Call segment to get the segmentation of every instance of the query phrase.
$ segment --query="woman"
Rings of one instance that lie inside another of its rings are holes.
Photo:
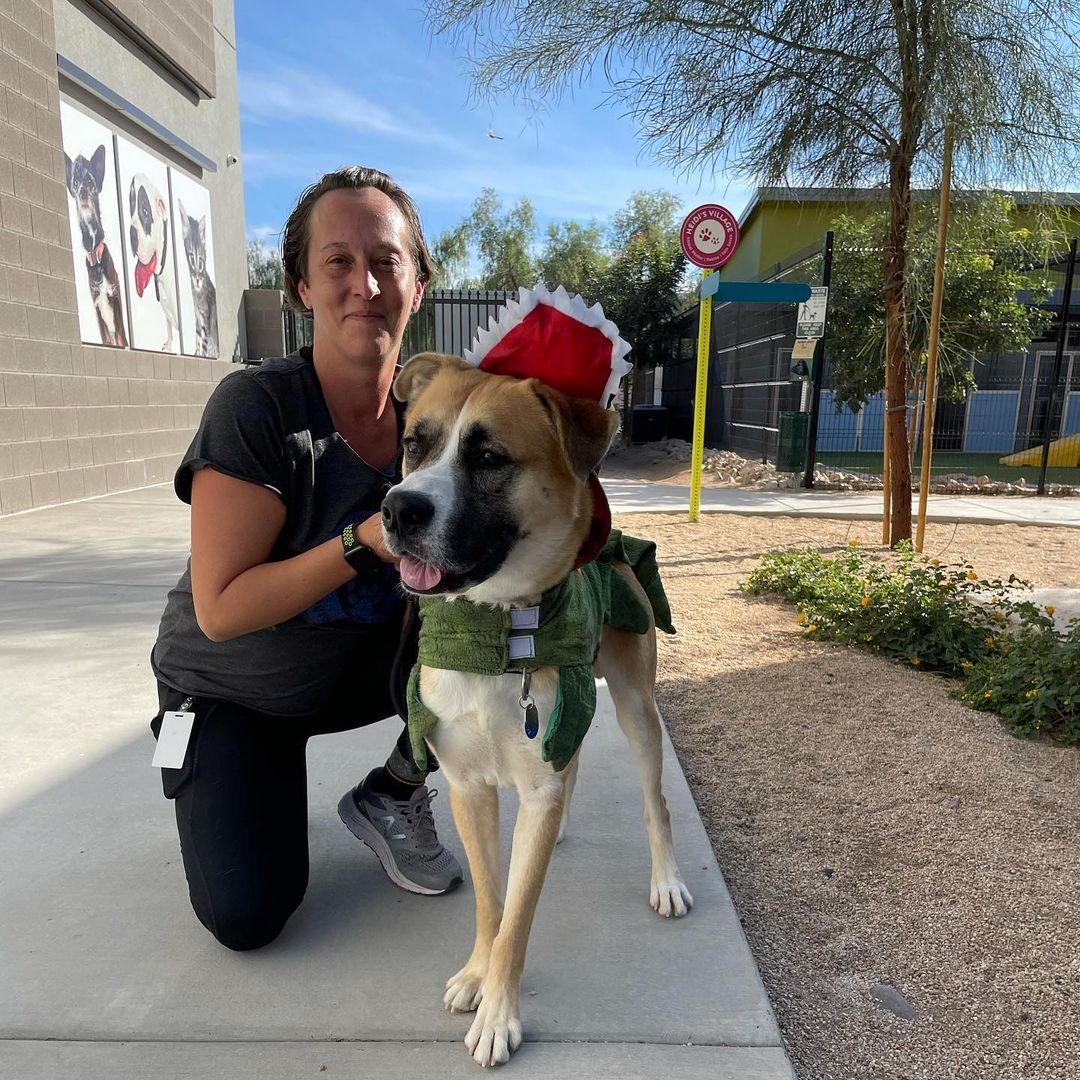
[[[274,939],[305,894],[308,868],[305,747],[309,736],[365,725],[394,714],[389,683],[395,655],[406,674],[412,662],[396,568],[382,542],[379,509],[384,492],[399,478],[401,412],[390,393],[406,324],[418,308],[434,266],[411,198],[383,172],[352,166],[327,175],[302,195],[283,232],[282,249],[288,299],[314,316],[314,345],[288,357],[228,375],[215,390],[174,482],[178,496],[192,506],[190,566],[168,597],[152,659],[162,709],[152,726],[156,737],[165,711],[188,711],[196,718],[182,769],[162,769],[165,796],[174,800],[185,869],[194,912],[217,939],[234,950],[256,948]],[[436,838],[425,774],[415,766],[404,730],[387,761],[342,798],[338,810],[349,829],[372,848],[394,883],[413,892],[442,893],[462,878],[460,865]]]

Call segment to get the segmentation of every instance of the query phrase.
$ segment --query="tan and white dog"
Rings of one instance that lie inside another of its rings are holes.
[[[535,380],[487,374],[452,357],[421,353],[406,364],[394,384],[394,396],[408,404],[404,437],[404,481],[389,491],[383,505],[383,534],[390,551],[401,557],[402,581],[413,594],[445,596],[447,602],[512,605],[536,603],[541,593],[570,574],[593,518],[588,476],[605,455],[617,424],[617,415],[595,403],[566,396]],[[450,1011],[477,1011],[465,1040],[469,1053],[483,1066],[505,1063],[522,1040],[519,995],[529,933],[552,851],[566,824],[579,759],[560,772],[541,759],[540,743],[523,732],[519,675],[488,676],[421,667],[420,696],[439,721],[428,741],[447,776],[455,821],[466,850],[476,896],[476,941],[468,961],[448,982],[443,1002]],[[644,635],[605,628],[594,672],[607,680],[642,783],[652,864],[649,903],[662,916],[684,916],[693,902],[675,861],[668,809],[661,790],[662,740],[654,693],[656,658],[655,627]],[[516,789],[520,798],[505,896],[500,875],[499,787]],[[532,679],[532,694],[541,717],[549,716],[555,702],[557,669],[541,668]],[[649,610],[645,595],[629,567],[616,566]]]

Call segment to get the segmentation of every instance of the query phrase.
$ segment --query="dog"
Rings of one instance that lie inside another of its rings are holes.
[[[142,173],[133,175],[129,190],[130,239],[132,252],[135,259],[135,283],[137,295],[141,298],[152,279],[156,297],[166,318],[166,339],[160,350],[173,352],[173,330],[179,331],[179,324],[171,254],[168,249],[169,221],[167,206],[156,186]]]
[[[103,144],[97,147],[90,159],[78,154],[74,161],[65,153],[66,187],[75,204],[85,254],[87,277],[102,344],[123,347],[127,344],[119,276],[104,234],[100,205],[100,196],[103,189],[106,165],[106,150]]]
[[[608,449],[617,427],[617,414],[591,401],[571,398],[537,381],[485,373],[454,357],[420,353],[405,364],[393,384],[394,397],[406,403],[403,480],[386,494],[382,508],[383,537],[390,552],[400,558],[403,586],[438,616],[463,605],[489,611],[526,607],[570,577],[593,523],[592,474]],[[453,815],[467,854],[476,895],[476,940],[470,957],[445,985],[444,1006],[452,1012],[477,1011],[464,1043],[472,1057],[483,1066],[505,1063],[521,1043],[520,984],[532,920],[554,846],[565,830],[578,762],[576,750],[560,772],[542,757],[543,740],[532,737],[554,710],[562,679],[561,668],[545,667],[532,672],[528,688],[523,673],[475,674],[425,665],[422,636],[417,698],[437,721],[425,739],[448,779]],[[595,697],[593,674],[606,678],[643,785],[646,828],[652,856],[650,904],[662,916],[683,916],[693,904],[674,855],[669,814],[661,788],[662,734],[654,696],[656,661],[655,623],[644,591],[629,567],[616,562],[613,569],[648,613],[646,634],[605,627],[587,684]],[[501,883],[497,788],[517,788],[520,800],[505,898]],[[535,709],[530,736],[529,699]]]

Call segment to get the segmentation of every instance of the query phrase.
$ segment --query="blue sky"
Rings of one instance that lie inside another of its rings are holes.
[[[700,202],[719,201],[739,215],[751,194],[743,184],[717,178],[681,178],[652,158],[629,122],[601,103],[607,88],[600,84],[584,88],[537,116],[507,100],[490,104],[473,102],[465,68],[446,39],[431,39],[418,0],[407,0],[400,6],[369,0],[307,0],[306,5],[275,0],[242,0],[235,6],[247,233],[273,243],[299,192],[324,172],[351,162],[382,168],[402,184],[418,202],[429,241],[464,217],[483,186],[495,187],[506,206],[525,196],[533,202],[541,229],[551,220],[605,218],[637,190],[668,189],[682,196],[687,211]],[[490,128],[503,139],[487,137]]]

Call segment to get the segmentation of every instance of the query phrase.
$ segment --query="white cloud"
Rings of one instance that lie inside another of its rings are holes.
[[[279,123],[286,120],[319,121],[364,134],[457,150],[459,144],[431,126],[430,121],[406,108],[394,112],[317,73],[276,66],[272,72],[255,73],[242,70],[238,76],[238,93],[241,112],[245,119],[261,122]]]

